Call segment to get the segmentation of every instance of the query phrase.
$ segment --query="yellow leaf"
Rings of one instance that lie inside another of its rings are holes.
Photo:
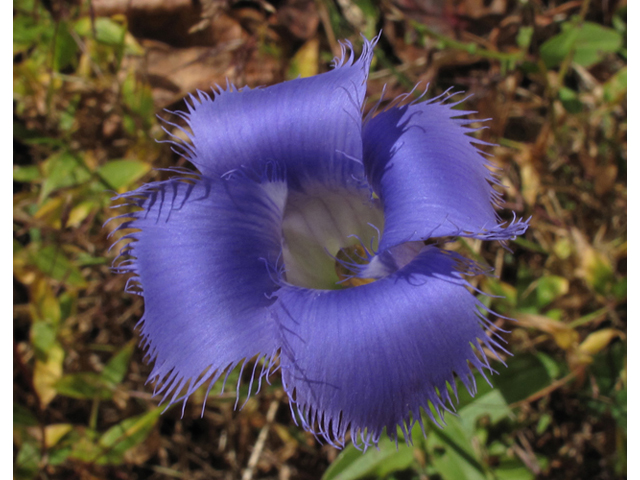
[[[53,399],[56,395],[55,384],[62,376],[63,369],[64,351],[60,345],[56,343],[49,349],[46,361],[36,360],[34,370],[33,377],[34,387],[38,396],[42,408],[45,408]]]
[[[553,333],[553,336],[555,341],[559,347],[565,350],[569,350],[573,346],[577,344],[579,337],[578,333],[574,330],[568,329],[563,329]]]
[[[298,76],[303,77],[301,78],[315,76],[318,72],[319,52],[319,40],[316,38],[312,38],[303,45],[299,49],[291,60],[290,75],[294,78]]]
[[[620,331],[615,329],[602,329],[592,333],[586,337],[586,339],[580,344],[579,349],[582,353],[593,355],[601,351],[616,337],[624,338],[624,334]]]
[[[61,219],[64,202],[64,198],[60,197],[55,197],[47,200],[45,202],[38,210],[35,214],[34,218],[42,220],[50,226],[56,229],[61,228]]]
[[[45,443],[47,448],[50,448],[56,445],[66,434],[72,430],[73,426],[70,424],[53,424],[45,427]]]
[[[95,207],[96,203],[93,201],[84,201],[76,206],[70,211],[69,216],[67,222],[67,227],[71,227],[75,228],[79,227],[82,222],[86,219]]]
[[[518,314],[516,318],[521,326],[534,328],[552,335],[558,346],[564,350],[568,350],[577,345],[579,339],[579,335],[575,330],[563,323],[558,321],[541,315],[529,314]]]
[[[72,430],[73,426],[72,424],[51,424],[44,427],[45,443],[47,448],[52,448],[68,433]],[[42,428],[39,426],[28,428],[29,435],[31,436],[39,442],[42,442]]]
[[[36,273],[31,269],[27,267],[28,259],[28,255],[26,249],[22,249],[14,253],[13,262],[13,274],[19,282],[25,285],[30,285],[36,281],[37,277]]]
[[[528,205],[535,205],[540,188],[540,178],[534,166],[529,163],[527,163],[521,166],[522,190],[523,198]]]
[[[34,297],[36,306],[34,318],[43,321],[45,321],[53,325],[58,325],[61,315],[60,305],[51,288],[48,281],[41,277],[40,276],[31,286],[32,299]]]
[[[573,245],[569,239],[565,237],[560,237],[553,246],[553,250],[557,257],[562,260],[567,260],[571,255],[573,251]]]
[[[529,205],[535,205],[537,197],[540,192],[540,178],[533,161],[531,148],[523,145],[521,151],[514,157],[520,168],[520,174],[522,185],[521,189],[524,200]]]
[[[612,263],[606,254],[597,250],[590,244],[585,236],[578,229],[573,228],[572,233],[577,250],[581,263],[580,269],[577,272],[586,282],[591,287],[597,292],[601,294],[605,294],[609,292],[614,278],[614,273]]]

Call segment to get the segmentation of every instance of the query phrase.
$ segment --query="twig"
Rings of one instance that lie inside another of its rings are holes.
[[[279,405],[279,400],[275,398],[270,405],[266,417],[266,422],[259,434],[246,468],[243,473],[242,480],[251,480],[257,464],[265,444],[269,428],[273,422]]]
[[[324,29],[332,52],[336,56],[340,56],[341,49],[336,39],[331,23],[330,16],[329,12],[325,3],[321,1],[317,1],[316,3],[318,10],[319,16]]]
[[[555,390],[563,386],[572,380],[576,377],[576,371],[573,371],[564,377],[560,379],[555,381],[548,386],[531,395],[525,399],[514,403],[508,406],[511,409],[518,407],[525,404],[531,403],[542,398],[547,396]]]

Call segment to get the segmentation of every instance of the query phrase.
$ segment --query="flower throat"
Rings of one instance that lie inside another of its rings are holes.
[[[290,190],[285,206],[282,225],[283,237],[283,257],[287,282],[300,287],[325,290],[333,290],[360,286],[372,282],[372,279],[357,278],[358,267],[366,265],[377,247],[378,236],[384,225],[384,215],[378,204],[364,190],[331,188],[319,185],[314,187],[307,187],[303,192]]]

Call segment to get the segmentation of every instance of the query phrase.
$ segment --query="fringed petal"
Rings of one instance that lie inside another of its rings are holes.
[[[428,101],[385,110],[367,121],[363,131],[365,170],[374,190],[382,199],[385,215],[385,229],[381,242],[381,250],[406,242],[444,236],[467,236],[489,240],[505,240],[524,233],[528,223],[519,220],[507,225],[499,220],[494,208],[500,204],[500,197],[493,187],[497,180],[489,169],[490,164],[473,143],[483,143],[467,135],[475,130],[466,126],[472,120],[455,118],[472,113],[453,109],[456,104],[445,104],[439,97]]]
[[[250,89],[246,87],[239,90],[232,85],[213,93],[213,98],[202,91],[187,101],[189,112],[183,114],[192,132],[189,136],[192,144],[184,147],[189,159],[204,175],[215,177],[237,169],[256,170],[266,161],[277,161],[285,166],[289,185],[295,188],[306,183],[307,179],[341,185],[361,182],[365,179],[362,163],[362,111],[366,90],[366,82],[376,39],[365,42],[362,54],[358,60],[354,59],[353,52],[347,57],[348,48],[343,49],[343,59],[336,59],[333,71],[311,77],[293,80],[264,88]]]
[[[468,120],[457,118],[470,112],[456,110],[439,99],[389,109],[362,119],[368,72],[377,38],[366,42],[357,61],[349,44],[331,72],[260,89],[236,88],[230,84],[211,95],[200,92],[187,100],[188,143],[177,145],[203,176],[173,170],[178,176],[117,197],[140,209],[120,217],[118,230],[128,230],[114,270],[132,274],[125,290],[144,296],[145,312],[139,326],[149,361],[155,362],[150,378],[157,382],[155,391],[170,402],[185,401],[200,385],[213,383],[233,368],[257,357],[258,379],[269,373],[279,351],[283,383],[293,411],[304,427],[335,446],[343,446],[349,435],[357,446],[377,445],[384,430],[394,440],[399,426],[406,436],[424,413],[437,423],[456,397],[456,376],[473,395],[476,387],[472,368],[492,372],[484,351],[505,350],[487,331],[491,326],[465,277],[480,273],[479,265],[424,242],[427,238],[460,235],[502,241],[525,232],[527,221],[501,222],[494,209],[501,204],[489,162],[475,146]],[[343,288],[333,291],[337,278]]]
[[[276,353],[278,346],[274,325],[267,314],[267,308],[274,300],[269,298],[277,287],[271,272],[280,268],[280,229],[287,189],[284,179],[272,178],[252,179],[245,176],[236,176],[226,180],[219,179],[176,177],[168,181],[148,184],[138,190],[116,197],[141,208],[120,225],[121,229],[134,229],[114,268],[121,273],[133,272],[132,281],[138,284],[145,302],[145,313],[139,325],[148,360],[155,363],[150,379],[156,382],[156,394],[161,394],[172,403],[186,398],[205,381],[212,384],[227,371],[255,356],[264,358],[268,362]]]
[[[398,425],[406,433],[421,416],[421,409],[436,422],[442,419],[443,411],[453,407],[451,395],[456,395],[455,376],[459,377],[472,395],[476,389],[472,368],[491,370],[482,348],[503,349],[484,331],[491,324],[480,312],[480,302],[466,289],[469,285],[459,270],[467,266],[456,254],[426,246],[413,261],[394,274],[370,284],[339,291],[318,291],[285,286],[278,293],[279,301],[271,307],[281,332],[281,366],[284,386],[304,427],[334,445],[343,446],[348,432],[355,444],[364,447],[377,444],[384,429],[395,440]],[[430,405],[434,405],[438,418],[434,418]]]

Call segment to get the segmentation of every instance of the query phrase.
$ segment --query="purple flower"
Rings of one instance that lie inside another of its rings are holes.
[[[427,239],[457,236],[503,241],[525,232],[527,221],[501,222],[494,209],[501,199],[491,185],[497,183],[485,157],[475,148],[465,111],[455,110],[442,97],[388,108],[363,118],[362,114],[374,41],[366,41],[359,60],[345,50],[332,72],[258,89],[227,87],[210,96],[201,92],[187,100],[188,113],[178,113],[190,125],[189,143],[180,145],[200,174],[179,171],[171,180],[151,183],[118,197],[140,208],[127,215],[118,229],[132,229],[114,269],[131,274],[126,290],[144,296],[145,312],[139,324],[157,393],[170,402],[185,401],[199,386],[213,384],[235,367],[256,358],[249,395],[278,364],[294,416],[304,428],[341,447],[348,432],[357,445],[377,444],[384,429],[394,439],[399,425],[405,432],[425,413],[435,421],[430,402],[441,417],[456,394],[456,374],[471,393],[475,390],[472,368],[492,371],[482,349],[503,348],[484,332],[490,325],[465,278],[480,271],[475,264]]]

